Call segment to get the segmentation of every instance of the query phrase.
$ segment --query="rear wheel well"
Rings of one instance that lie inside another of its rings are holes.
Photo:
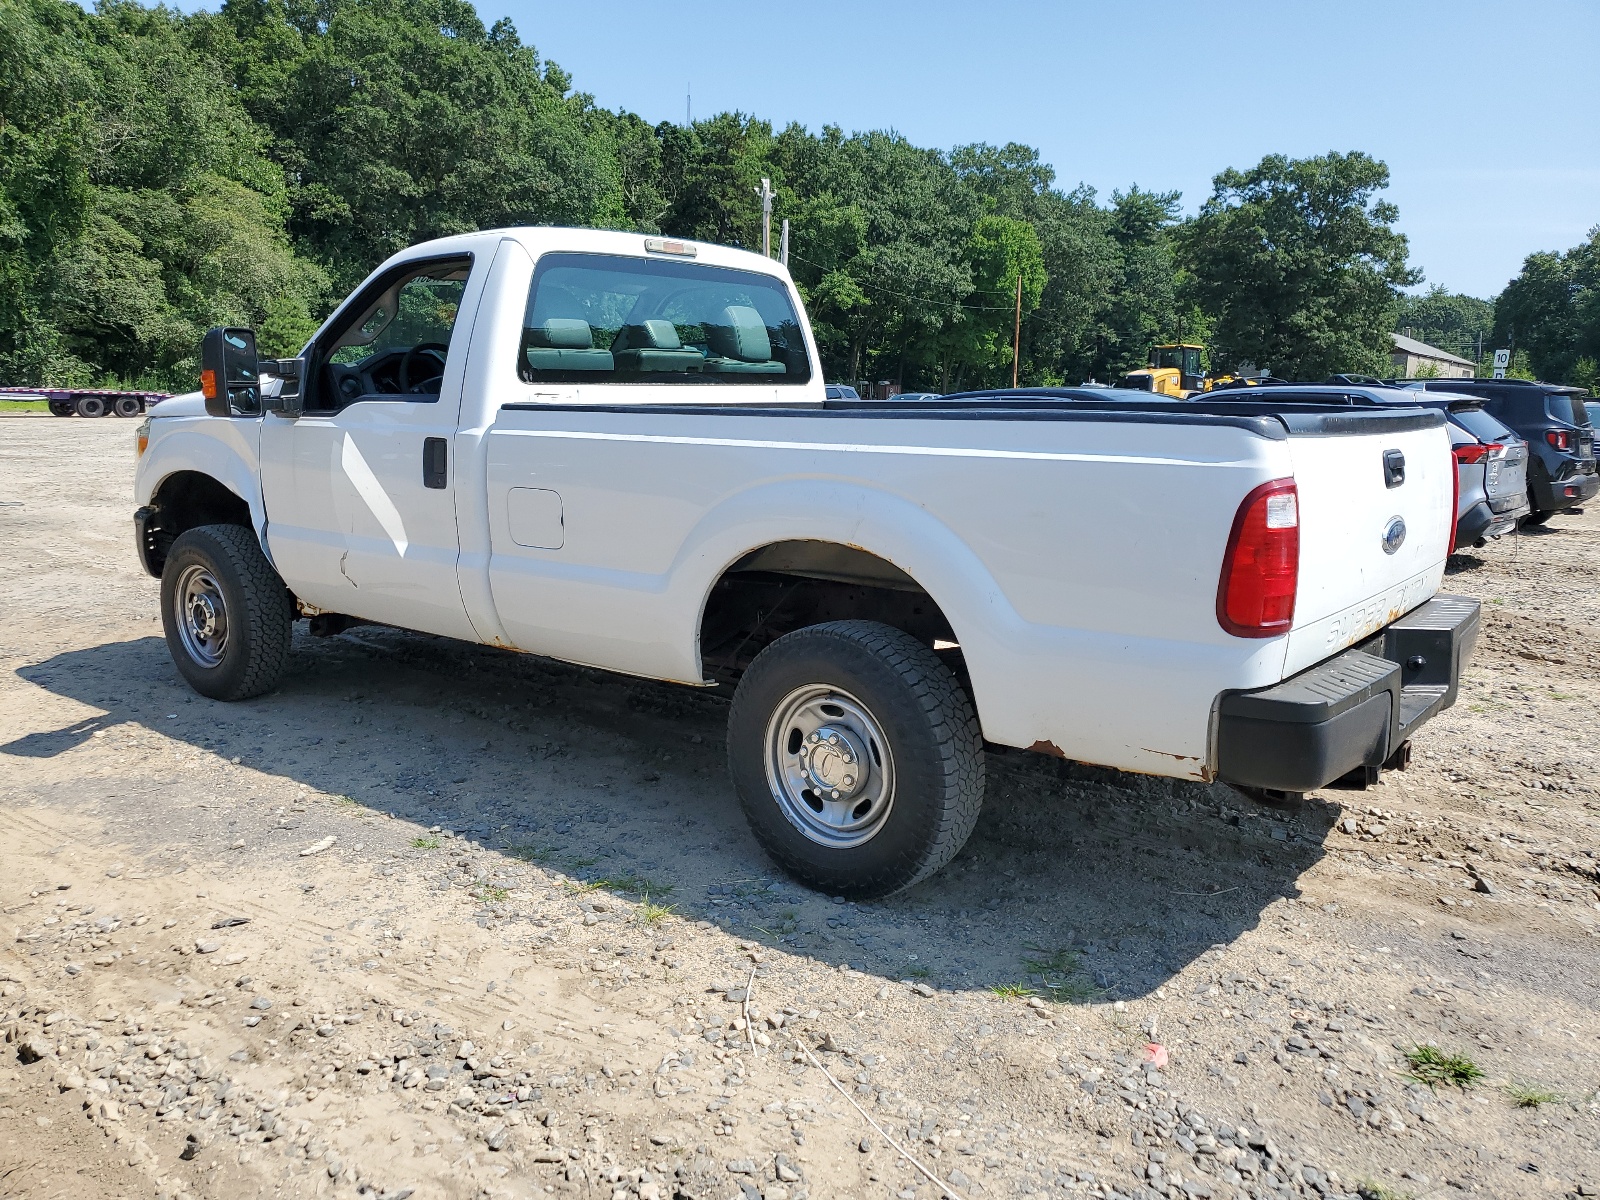
[[[254,529],[248,503],[213,477],[195,471],[180,471],[162,481],[151,501],[152,515],[146,526],[146,557],[153,573],[159,575],[171,545],[183,532],[204,525],[236,525]]]
[[[875,621],[899,629],[934,649],[971,691],[953,627],[932,597],[915,579],[894,564],[863,549],[828,542],[795,540],[769,544],[743,556],[726,569],[709,592],[698,631],[702,668],[708,678],[729,684],[738,678],[761,650],[785,633],[825,622],[858,619]]]

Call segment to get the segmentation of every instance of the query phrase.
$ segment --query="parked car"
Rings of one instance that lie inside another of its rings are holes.
[[[1554,513],[1579,506],[1600,491],[1600,476],[1596,470],[1593,427],[1583,401],[1583,389],[1552,384],[1513,380],[1452,379],[1413,381],[1406,386],[1419,390],[1448,392],[1483,397],[1487,411],[1528,443],[1530,454],[1527,471],[1531,512],[1525,523],[1543,525]]]
[[[889,398],[893,400],[907,402],[925,402],[939,399],[941,394],[926,392],[901,392]]]
[[[1527,445],[1485,411],[1485,402],[1479,397],[1436,393],[1385,385],[1371,386],[1338,382],[1342,379],[1366,376],[1337,377],[1321,385],[1274,384],[1271,396],[1276,403],[1360,407],[1418,407],[1440,411],[1448,421],[1458,475],[1458,505],[1454,549],[1483,544],[1484,540],[1512,531],[1529,512],[1525,481]],[[1243,399],[1246,394],[1234,392],[1229,395]]]
[[[625,233],[540,227],[465,234],[420,245],[390,258],[335,311],[296,360],[258,363],[248,330],[214,330],[201,346],[203,392],[161,403],[143,433],[135,484],[137,549],[159,587],[164,632],[178,672],[201,695],[231,701],[269,692],[287,665],[296,617],[325,634],[365,620],[695,687],[733,685],[726,746],[734,790],[760,843],[787,872],[827,893],[875,897],[907,887],[947,864],[974,829],[984,794],[985,741],[1117,768],[1277,794],[1376,780],[1427,720],[1453,702],[1480,623],[1477,600],[1438,595],[1449,548],[1455,476],[1439,411],[1344,411],[1244,397],[1227,405],[1003,399],[991,406],[825,406],[820,360],[795,287],[781,264],[743,250]]]
[[[1459,465],[1461,502],[1458,508],[1456,549],[1483,544],[1485,540],[1513,531],[1531,512],[1526,477],[1529,454],[1527,443],[1475,402],[1476,397],[1462,397],[1467,403],[1451,401],[1449,413],[1454,451]]]
[[[829,400],[861,400],[860,395],[852,385],[825,385],[825,398]]]

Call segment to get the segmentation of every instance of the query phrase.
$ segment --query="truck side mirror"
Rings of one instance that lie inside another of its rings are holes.
[[[208,415],[223,417],[254,416],[261,412],[261,392],[254,332],[248,328],[214,327],[203,336],[200,353],[201,387]]]
[[[307,359],[261,360],[259,364],[260,373],[264,376],[276,377],[280,382],[276,389],[269,384],[263,386],[263,406],[266,411],[292,418],[302,415],[304,408],[304,388],[303,379],[307,365]]]

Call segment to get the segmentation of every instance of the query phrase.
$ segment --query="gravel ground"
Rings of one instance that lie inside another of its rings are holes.
[[[946,872],[887,903],[836,903],[778,877],[748,835],[724,773],[721,698],[372,627],[318,641],[298,633],[293,671],[274,695],[225,707],[182,687],[160,637],[156,584],[139,572],[131,544],[132,424],[16,416],[0,419],[0,900],[11,936],[0,959],[0,1194],[24,1196],[598,1196],[618,1200],[962,1197],[1600,1196],[1600,794],[1595,791],[1599,519],[1574,515],[1454,560],[1447,587],[1485,600],[1485,629],[1459,704],[1423,731],[1412,768],[1365,792],[1320,792],[1292,811],[1259,807],[1225,789],[1120,774],[1014,753],[990,758],[990,798],[973,840]]]

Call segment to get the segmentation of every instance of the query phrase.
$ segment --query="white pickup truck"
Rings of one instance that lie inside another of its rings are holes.
[[[330,318],[298,359],[257,365],[247,330],[204,372],[205,392],[164,402],[141,429],[135,534],[145,569],[161,579],[165,634],[179,670],[200,694],[226,701],[269,691],[285,669],[297,616],[319,634],[370,621],[697,687],[733,686],[727,746],[733,780],[760,843],[792,875],[832,893],[872,897],[907,887],[946,864],[972,831],[983,798],[985,741],[1140,772],[1282,794],[1366,781],[1404,762],[1411,732],[1452,700],[1479,627],[1476,601],[1437,595],[1452,537],[1454,458],[1441,414],[1419,410],[1357,411],[1242,401],[1183,403],[1106,390],[879,403],[829,400],[800,297],[780,264],[738,249],[614,232],[529,228],[468,234],[420,245],[387,261]]]

